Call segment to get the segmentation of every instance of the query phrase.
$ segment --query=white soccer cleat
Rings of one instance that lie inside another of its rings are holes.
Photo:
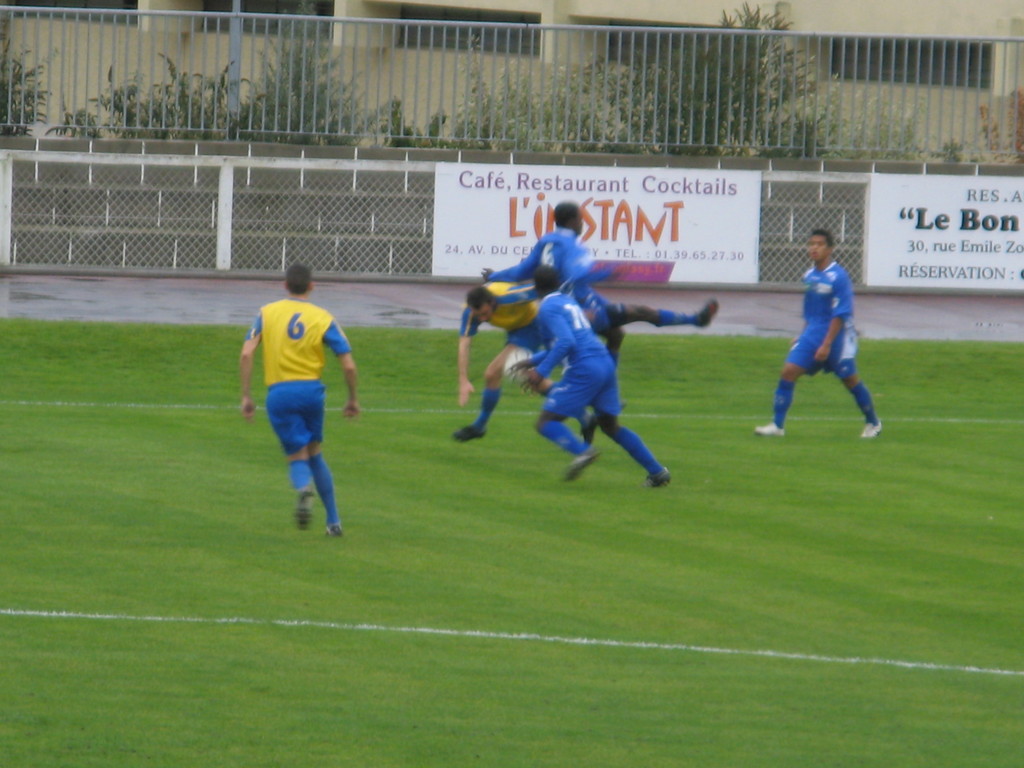
[[[784,429],[779,427],[775,423],[770,423],[763,426],[755,427],[754,431],[756,435],[765,436],[784,436],[785,432]]]
[[[645,487],[662,487],[668,485],[671,480],[671,474],[667,468],[664,468],[656,473],[648,475],[644,483]]]
[[[861,434],[861,438],[874,438],[880,435],[882,428],[882,424],[879,420],[878,424],[867,423],[864,428]]]
[[[588,447],[584,452],[574,457],[565,472],[564,477],[565,481],[572,481],[578,478],[586,467],[596,461],[600,454],[598,450],[592,447]]]

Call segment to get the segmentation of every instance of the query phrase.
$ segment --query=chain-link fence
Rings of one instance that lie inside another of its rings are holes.
[[[844,266],[856,283],[863,283],[864,264],[867,176],[860,174],[843,174],[768,172],[763,179],[760,231],[760,282],[765,283],[797,283],[808,267],[806,254],[802,246],[812,229],[825,228],[835,235]]]
[[[279,272],[292,262],[302,260],[323,274],[428,278],[432,272],[434,161],[147,155],[14,151],[6,154],[11,171],[10,264],[15,265],[127,270]],[[862,283],[867,174],[782,171],[763,171],[760,235],[760,282],[765,283],[797,283],[807,265],[802,245],[811,228],[831,228],[841,245],[844,263],[856,281]]]
[[[21,265],[178,270],[212,270],[228,266],[237,271],[280,271],[288,262],[302,260],[323,272],[356,274],[425,276],[431,273],[433,176],[431,164],[336,161],[227,160],[216,157],[157,157],[31,153],[12,158],[11,264]]]
[[[410,171],[399,163],[390,170],[297,170],[256,169],[236,186],[233,226],[232,266],[237,269],[254,270],[281,269],[287,262],[300,259],[322,272],[382,275],[430,275],[433,204],[433,174],[430,170]]]
[[[14,160],[13,169],[11,262],[17,264],[125,268],[211,269],[215,267],[217,223],[218,170],[214,167],[171,167],[133,163],[102,164],[65,161],[50,162]]]

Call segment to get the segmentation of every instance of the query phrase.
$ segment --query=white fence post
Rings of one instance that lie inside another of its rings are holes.
[[[217,232],[216,270],[230,270],[232,258],[232,222],[234,178],[234,164],[225,163],[220,167],[216,225]]]
[[[13,157],[9,152],[0,153],[0,265],[10,265],[12,261],[13,238],[12,217],[13,175]]]

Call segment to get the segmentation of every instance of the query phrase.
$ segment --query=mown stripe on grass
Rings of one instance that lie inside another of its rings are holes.
[[[183,404],[53,401],[0,400],[0,406],[23,407],[61,407],[78,408],[180,410],[237,410],[239,406],[232,404]],[[907,423],[1004,425],[1024,425],[1024,419],[963,418],[948,417],[913,417],[887,416],[884,422]],[[674,419],[759,422],[764,420],[764,414],[743,416],[707,413],[653,413],[629,412],[629,418],[650,419]],[[424,414],[465,415],[472,410],[461,408],[363,408],[363,413],[392,414]],[[834,422],[851,421],[851,416],[820,417],[789,416],[790,421],[823,422]],[[502,410],[505,414],[518,416],[535,415],[538,409],[528,410]],[[328,412],[342,412],[342,407],[327,407]]]
[[[146,616],[0,608],[0,615],[14,617],[102,621],[240,625],[313,628],[354,632],[373,632],[424,635],[506,641],[533,642],[581,646],[588,646],[766,658],[780,660],[845,665],[867,665],[891,667],[913,670],[1024,677],[1024,670],[1019,670],[866,657],[845,657],[770,650],[735,649],[675,643],[667,643],[542,635],[535,633],[514,633],[422,627],[408,627],[358,623],[342,623],[308,620],[231,617],[217,618]]]

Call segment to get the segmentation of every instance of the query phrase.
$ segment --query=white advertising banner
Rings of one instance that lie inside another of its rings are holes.
[[[503,269],[521,261],[544,233],[553,229],[553,209],[559,202],[570,200],[580,205],[584,220],[583,237],[600,263],[620,266],[618,279],[647,282],[756,283],[758,279],[758,249],[761,185],[760,172],[682,169],[642,169],[607,167],[525,166],[441,163],[436,166],[435,190],[433,275],[478,278],[483,268]]]
[[[872,286],[1013,290],[1024,290],[1024,232],[1021,227],[1024,216],[1024,179],[1005,177],[897,175],[875,174],[871,178],[866,257],[865,283]]]

